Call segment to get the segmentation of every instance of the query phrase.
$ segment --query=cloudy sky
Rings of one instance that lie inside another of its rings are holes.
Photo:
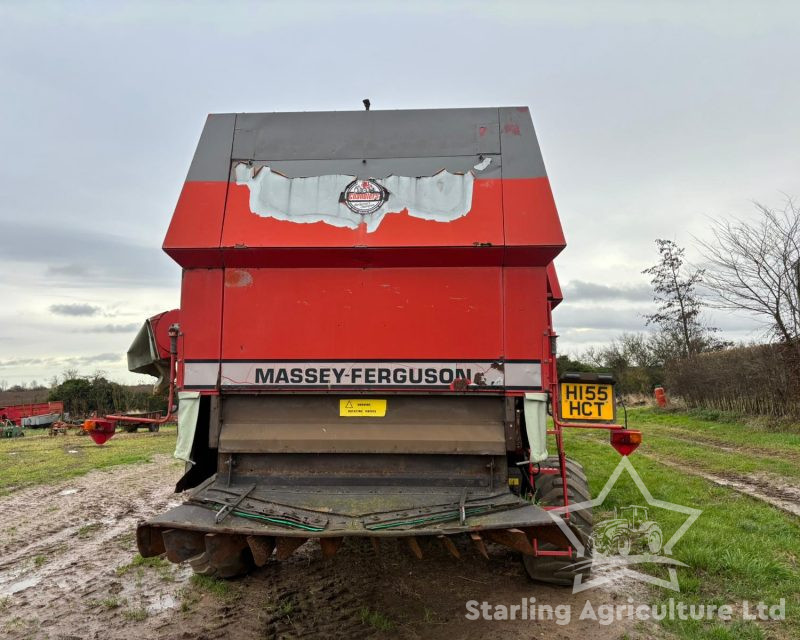
[[[0,379],[12,384],[47,379],[70,366],[89,373],[100,368],[122,382],[141,379],[125,372],[123,355],[143,318],[178,304],[179,270],[159,249],[205,118],[208,112],[356,109],[367,95],[376,109],[513,105],[530,105],[569,245],[556,263],[568,298],[556,313],[561,349],[575,352],[625,331],[641,330],[650,295],[642,269],[655,261],[655,237],[667,237],[691,248],[692,236],[706,236],[709,216],[749,216],[753,200],[779,206],[783,193],[800,195],[799,3],[793,2],[468,2],[334,2],[226,3],[20,2],[1,0],[0,15]],[[754,337],[752,319],[726,314],[713,318],[733,340]]]

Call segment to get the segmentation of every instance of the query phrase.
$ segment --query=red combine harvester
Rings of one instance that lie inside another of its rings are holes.
[[[172,562],[190,561],[196,572],[223,577],[238,575],[276,555],[281,560],[312,537],[329,556],[350,536],[402,539],[420,557],[422,537],[435,537],[457,556],[455,537],[464,537],[485,555],[485,539],[519,550],[531,577],[564,585],[592,564],[575,554],[591,536],[591,511],[551,511],[590,496],[581,466],[565,457],[562,435],[564,427],[609,429],[613,445],[624,455],[636,448],[641,434],[616,424],[612,379],[603,376],[557,375],[551,313],[562,297],[552,261],[566,245],[527,107],[430,110],[209,115],[163,246],[183,270],[180,310],[147,322],[128,355],[133,370],[152,373],[178,386],[178,456],[188,462],[177,491],[189,490],[185,503],[138,526],[138,548],[144,557],[165,553]]]

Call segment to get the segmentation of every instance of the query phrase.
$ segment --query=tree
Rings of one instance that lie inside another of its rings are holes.
[[[65,411],[73,415],[86,415],[91,411],[97,408],[92,399],[92,385],[88,379],[75,376],[65,379],[61,384],[50,390],[48,397],[48,401],[63,401]]]
[[[119,384],[108,380],[98,373],[91,378],[83,377],[72,374],[57,386],[51,389],[48,397],[49,401],[62,401],[67,412],[74,415],[86,415],[92,412],[104,414],[127,409],[127,405],[124,390]]]
[[[123,386],[106,378],[104,372],[99,370],[90,376],[82,376],[74,371],[65,371],[61,383],[51,388],[47,400],[52,401],[62,401],[66,411],[75,416],[87,415],[91,412],[96,412],[100,415],[131,410],[139,410],[152,411],[157,410],[166,411],[167,397],[165,393],[157,395]]]
[[[706,286],[714,292],[716,307],[737,311],[746,311],[763,320],[772,335],[800,356],[800,210],[792,198],[788,197],[782,211],[754,203],[760,215],[756,221],[746,222],[738,219],[726,220],[712,220],[713,240],[697,242],[707,262]]]
[[[623,333],[601,349],[589,349],[583,357],[602,370],[611,371],[617,383],[617,392],[622,395],[634,393],[648,394],[663,381],[663,363],[659,361],[653,347],[653,335]]]
[[[572,372],[596,372],[602,369],[602,367],[588,363],[585,358],[581,358],[580,356],[572,357],[567,354],[562,354],[557,356],[557,369],[559,373]]]
[[[704,270],[685,267],[685,250],[670,240],[656,239],[660,258],[657,264],[642,272],[650,276],[657,308],[656,312],[645,316],[647,325],[656,325],[661,333],[658,339],[662,358],[667,360],[673,357],[688,357],[707,350],[719,348],[722,344],[712,337],[716,329],[705,326],[701,321],[702,302],[697,292],[697,287],[703,280]],[[667,349],[673,352],[668,354]]]

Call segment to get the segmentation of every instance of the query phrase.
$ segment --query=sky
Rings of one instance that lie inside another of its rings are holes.
[[[566,300],[554,313],[560,351],[574,354],[644,328],[643,315],[653,307],[647,278],[640,271],[656,262],[655,238],[668,238],[686,247],[689,260],[700,263],[693,238],[708,238],[710,218],[753,216],[753,201],[780,207],[786,194],[800,196],[800,103],[798,22],[800,3],[774,1],[574,2],[346,2],[31,2],[0,1],[0,383],[45,382],[68,368],[90,373],[100,370],[122,383],[143,381],[126,371],[124,355],[142,320],[179,304],[180,269],[159,250],[207,113],[360,109],[364,96],[378,109],[530,105],[568,245],[556,262]],[[758,339],[761,329],[749,316],[710,312],[708,318],[731,340]]]

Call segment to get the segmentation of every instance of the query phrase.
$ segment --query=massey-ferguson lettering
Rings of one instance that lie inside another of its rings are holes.
[[[562,297],[553,261],[566,245],[527,107],[394,111],[216,114],[208,117],[162,247],[183,271],[180,308],[148,319],[128,353],[130,369],[158,376],[177,397],[178,441],[175,455],[186,462],[186,472],[175,489],[186,496],[183,504],[138,526],[140,554],[189,563],[196,572],[226,578],[287,557],[302,544],[318,544],[326,557],[354,537],[394,539],[421,558],[420,537],[432,537],[457,556],[468,551],[488,556],[487,539],[518,551],[531,578],[564,585],[590,569],[591,511],[577,507],[564,516],[570,500],[590,496],[583,470],[564,455],[562,429],[571,425],[609,429],[613,445],[625,454],[636,448],[641,434],[614,424],[613,379],[556,372],[552,312]],[[97,441],[109,438],[122,416],[106,416],[86,425]]]

